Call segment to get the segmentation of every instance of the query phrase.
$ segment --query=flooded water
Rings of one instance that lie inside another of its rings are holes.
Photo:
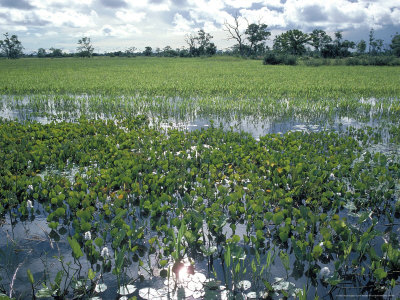
[[[392,120],[378,117],[380,104],[379,99],[360,99],[360,103],[377,109],[372,109],[363,118],[358,117],[358,112],[331,111],[313,118],[308,113],[287,115],[282,113],[275,115],[268,113],[256,117],[234,112],[228,116],[214,112],[202,113],[199,108],[189,114],[187,119],[182,119],[181,114],[170,112],[167,117],[162,117],[163,113],[149,113],[146,109],[123,111],[129,106],[124,102],[118,103],[109,112],[106,105],[103,110],[93,111],[87,97],[78,97],[75,102],[69,99],[62,105],[52,100],[43,102],[27,97],[14,101],[9,97],[3,97],[0,103],[0,118],[25,122],[38,122],[42,124],[65,121],[74,122],[83,116],[99,119],[111,119],[128,114],[144,113],[150,117],[150,124],[161,130],[178,129],[188,131],[206,129],[213,126],[227,130],[248,132],[257,140],[267,134],[284,134],[288,132],[317,132],[325,130],[332,130],[345,133],[349,129],[358,129],[373,128],[380,131],[379,142],[370,145],[364,150],[373,153],[383,153],[394,159],[400,158],[400,151],[398,145],[389,142],[390,138],[388,128],[394,124]],[[36,202],[34,208],[35,214],[25,220],[18,219],[11,213],[5,217],[0,227],[0,286],[7,286],[7,291],[21,299],[30,298],[32,288],[28,284],[27,269],[31,271],[37,285],[47,277],[54,278],[60,269],[67,269],[76,279],[87,274],[90,268],[98,272],[101,266],[92,265],[86,258],[79,263],[73,258],[70,245],[63,236],[67,233],[73,233],[71,222],[67,222],[56,232],[50,229],[46,209]],[[185,267],[194,266],[194,271],[190,274],[181,275],[186,278],[179,281],[175,274],[170,274],[170,281],[159,274],[164,270],[156,268],[158,260],[157,254],[150,254],[142,259],[148,263],[149,272],[140,271],[139,262],[131,256],[125,275],[136,280],[125,283],[125,290],[120,293],[120,297],[136,295],[144,299],[244,299],[258,299],[263,289],[262,285],[249,286],[249,282],[255,282],[249,272],[234,280],[240,283],[234,298],[229,298],[229,293],[225,286],[233,281],[232,274],[227,274],[222,259],[211,260],[200,253],[191,253],[187,260],[194,260]],[[270,250],[276,257],[270,267],[271,281],[275,290],[286,290],[289,298],[308,285],[310,295],[318,294],[323,299],[332,298],[328,285],[316,285],[317,278],[312,279],[304,274],[311,266],[297,260],[292,252],[289,257],[291,269],[289,276],[278,256],[279,249],[273,247],[274,242],[272,238],[267,242],[271,247],[259,256],[261,261],[265,261]],[[223,225],[223,233],[228,238],[237,235],[240,239],[240,244],[244,251],[236,262],[245,266],[250,266],[255,257],[254,250],[243,242],[247,224],[237,224],[234,232],[228,224]],[[106,273],[97,284],[102,299],[114,299],[121,286],[110,273]],[[344,286],[334,293],[338,297],[345,294],[352,299],[362,293],[361,288],[350,289],[356,282],[347,280],[348,287]],[[47,175],[60,174],[72,182],[78,170],[73,168],[68,170],[49,170],[39,175],[43,177]],[[328,274],[336,268],[332,261],[321,266],[320,277],[326,276],[322,270]],[[110,245],[106,245],[112,258],[118,255],[111,250]],[[397,285],[392,292],[400,295],[400,289]],[[383,240],[379,240],[376,247],[378,253]],[[148,231],[146,238],[151,238],[155,232]],[[367,279],[362,279],[366,282],[358,283],[359,287],[367,285]],[[171,259],[165,269],[174,267]],[[274,294],[273,299],[281,298],[283,294]],[[218,278],[219,282],[215,283],[209,278]],[[64,282],[72,286],[78,282]],[[399,233],[399,228],[395,227],[393,231]],[[171,100],[168,107],[175,105]],[[141,216],[143,222],[150,222]]]

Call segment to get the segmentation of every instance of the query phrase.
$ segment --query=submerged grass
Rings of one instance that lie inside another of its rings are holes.
[[[318,68],[310,68],[306,66],[263,66],[260,61],[223,57],[187,59],[175,58],[138,58],[105,58],[83,59],[72,58],[54,59],[38,59],[0,60],[0,69],[4,75],[0,77],[0,94],[58,94],[62,93],[79,94],[136,95],[157,95],[169,97],[176,96],[185,97],[192,96],[216,96],[238,98],[257,98],[261,97],[284,98],[306,98],[310,99],[323,98],[364,97],[397,97],[400,93],[400,67],[342,66],[322,66]]]

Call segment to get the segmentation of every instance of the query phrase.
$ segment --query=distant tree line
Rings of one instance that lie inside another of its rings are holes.
[[[393,37],[390,45],[385,45],[383,39],[376,39],[374,29],[369,31],[368,48],[366,40],[361,40],[357,43],[344,39],[341,31],[335,32],[333,38],[323,30],[317,28],[310,33],[305,33],[298,29],[289,30],[278,35],[272,41],[272,49],[266,44],[271,36],[271,32],[266,24],[260,22],[256,23],[248,23],[243,31],[240,23],[241,19],[236,15],[231,23],[224,22],[224,29],[229,40],[233,40],[237,43],[226,51],[218,51],[216,46],[212,41],[213,36],[201,29],[195,34],[186,34],[185,39],[186,47],[174,49],[170,46],[154,49],[147,45],[144,50],[140,51],[135,47],[130,47],[124,51],[116,51],[100,54],[95,52],[90,38],[86,37],[79,38],[76,54],[66,53],[61,49],[53,47],[49,49],[39,48],[36,53],[29,55],[41,58],[48,57],[52,58],[77,56],[82,57],[102,56],[121,57],[150,56],[177,57],[187,57],[210,56],[217,54],[230,55],[236,55],[244,57],[264,57],[264,63],[285,63],[292,64],[297,57],[322,58],[341,58],[391,55],[400,57],[400,34],[396,33]],[[0,54],[6,58],[13,59],[23,56],[23,47],[17,36],[4,33],[4,40],[0,40]]]

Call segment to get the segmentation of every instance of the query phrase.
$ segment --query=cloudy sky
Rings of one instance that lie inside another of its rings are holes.
[[[325,30],[332,35],[334,31],[341,30],[345,38],[358,42],[360,39],[368,40],[368,33],[371,27],[375,29],[376,37],[384,39],[388,45],[392,35],[400,31],[400,0],[394,0],[0,0],[0,33],[8,32],[17,35],[25,48],[25,52],[35,51],[41,47],[45,48],[56,47],[71,52],[76,51],[77,40],[85,35],[91,38],[96,52],[123,50],[133,46],[141,50],[146,46],[163,48],[168,45],[174,48],[185,46],[184,37],[186,33],[194,33],[201,28],[214,35],[213,41],[220,50],[232,46],[235,42],[227,40],[227,34],[223,30],[225,21],[232,22],[232,16],[236,14],[240,16],[241,23],[243,30],[248,22],[261,22],[267,24],[272,32],[273,36],[287,30],[296,28],[308,32],[316,28]]]

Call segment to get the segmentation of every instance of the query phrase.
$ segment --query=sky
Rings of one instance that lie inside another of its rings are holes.
[[[76,52],[78,40],[85,36],[90,37],[96,52],[123,51],[131,47],[142,50],[148,45],[154,49],[169,46],[173,48],[187,47],[185,40],[185,34],[195,34],[200,28],[211,34],[218,49],[226,49],[236,44],[228,36],[224,28],[224,22],[232,23],[235,15],[239,16],[240,27],[244,31],[248,23],[255,23],[259,22],[267,24],[273,34],[267,44],[271,45],[274,36],[290,29],[299,29],[305,32],[310,32],[314,29],[321,29],[332,35],[337,30],[343,31],[344,38],[357,42],[363,39],[368,41],[368,33],[372,27],[375,31],[375,37],[383,39],[386,45],[390,44],[393,35],[400,31],[400,0],[192,0],[0,0],[0,26],[1,40],[4,33],[16,34],[24,47],[27,54],[41,48],[59,48],[66,52]]]

